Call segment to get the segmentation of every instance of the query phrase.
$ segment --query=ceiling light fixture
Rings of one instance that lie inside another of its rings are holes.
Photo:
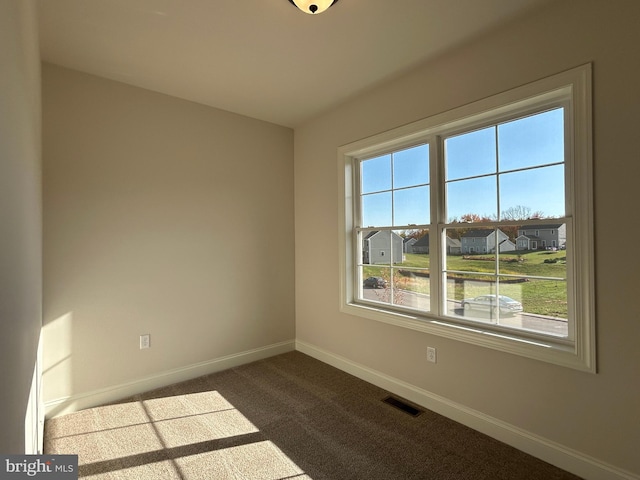
[[[339,0],[290,0],[288,1],[297,7],[304,12],[310,14],[318,14],[323,12]]]

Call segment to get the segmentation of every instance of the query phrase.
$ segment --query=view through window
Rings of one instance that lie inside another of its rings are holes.
[[[446,315],[568,338],[566,254],[564,108],[554,108],[503,123],[439,139],[443,147],[446,222],[441,243],[444,293],[441,312]],[[424,144],[360,161],[362,229],[360,233],[362,248],[361,276],[363,280],[362,299],[431,312],[430,265],[431,227],[429,144]]]
[[[590,198],[590,153],[587,109],[575,101],[577,88],[574,84],[515,101],[519,94],[512,91],[510,100],[492,99],[494,108],[478,107],[479,113],[457,118],[458,112],[448,112],[445,122],[438,118],[400,129],[395,140],[392,132],[344,148],[346,192],[345,207],[345,305],[370,307],[364,314],[401,323],[406,319],[430,322],[437,326],[453,326],[464,332],[492,334],[498,343],[508,339],[578,354],[580,366],[589,363],[588,345],[575,340],[589,338],[593,327],[591,300],[583,295],[591,286],[591,212],[584,200]]]

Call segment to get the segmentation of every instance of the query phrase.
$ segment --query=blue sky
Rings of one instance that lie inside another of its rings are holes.
[[[447,207],[448,219],[470,213],[492,217],[498,215],[498,200],[500,212],[518,206],[528,207],[532,213],[539,211],[548,217],[564,216],[564,157],[563,110],[559,108],[499,125],[447,138],[444,142]],[[428,144],[362,161],[363,226],[385,226],[429,223],[430,194],[429,177],[429,153]]]
[[[379,192],[363,196],[363,226],[388,226],[398,225],[430,223],[429,152],[429,145],[420,145],[412,148],[364,161],[362,165],[362,193]]]
[[[555,164],[563,161],[564,156],[563,109],[553,110],[492,127],[445,139],[445,162],[447,186],[448,218],[459,217],[467,213],[475,213],[481,216],[495,217],[498,213],[498,184],[500,193],[500,212],[519,205],[530,208],[532,212],[540,211],[546,216],[564,216],[564,166]],[[497,169],[501,172],[511,172],[495,175]]]

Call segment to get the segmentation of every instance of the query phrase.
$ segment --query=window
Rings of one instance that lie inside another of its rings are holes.
[[[593,277],[590,69],[587,65],[519,88],[340,148],[342,226],[340,234],[341,308],[348,313],[587,371],[595,372]],[[372,277],[384,279],[372,289],[364,280]],[[414,239],[411,253],[403,247],[408,238]],[[544,248],[559,243],[560,249]]]

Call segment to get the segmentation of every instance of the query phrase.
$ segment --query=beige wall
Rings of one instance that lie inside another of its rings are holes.
[[[377,88],[304,125],[295,131],[296,281],[296,319],[297,339],[485,414],[616,467],[640,474],[640,363],[638,301],[640,263],[633,240],[640,237],[636,195],[640,167],[638,127],[640,123],[639,1],[635,0],[572,0],[552,2],[546,9],[465,45],[386,85]],[[439,113],[588,62],[594,62],[594,113],[596,290],[599,373],[594,375],[339,313],[338,290],[338,199],[337,148],[341,145]],[[438,364],[426,363],[426,346],[438,347]]]
[[[43,68],[44,258],[45,401],[85,395],[190,366],[294,339],[293,136],[293,130],[47,64]],[[139,334],[151,333],[151,349],[139,350]]]
[[[26,448],[37,427],[31,420],[29,399],[36,362],[41,323],[41,191],[40,136],[40,68],[35,7],[31,1],[15,0],[0,0],[0,367],[0,450],[3,454],[36,453]],[[33,431],[25,431],[25,421]],[[34,395],[32,407],[38,404]]]

